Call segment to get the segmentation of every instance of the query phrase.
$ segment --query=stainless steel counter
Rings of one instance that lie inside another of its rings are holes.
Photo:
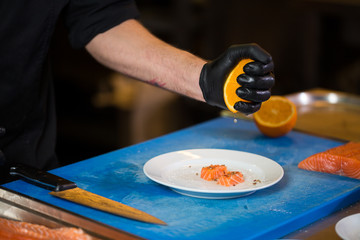
[[[100,223],[82,216],[77,215],[59,208],[40,201],[9,190],[0,186],[0,217],[15,220],[22,221],[45,226],[50,228],[69,227],[81,228],[95,240],[98,239],[125,239],[123,240],[142,239],[138,237],[114,228],[110,226]]]
[[[301,131],[316,135],[343,140],[344,141],[360,141],[360,96],[345,93],[332,91],[321,89],[312,89],[314,90],[287,95],[286,97],[294,102],[297,107],[298,117],[295,129]]]

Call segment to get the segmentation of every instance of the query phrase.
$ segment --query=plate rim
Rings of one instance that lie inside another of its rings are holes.
[[[249,192],[254,192],[262,189],[267,188],[277,183],[283,178],[284,174],[284,169],[280,164],[273,160],[267,157],[257,154],[249,152],[229,149],[209,148],[196,148],[192,149],[185,149],[168,152],[158,155],[150,159],[144,164],[143,169],[144,174],[150,179],[155,182],[162,185],[173,189],[177,189],[190,192],[196,193],[196,192],[200,193],[215,194],[219,195],[224,194],[228,195],[233,194],[243,195]],[[279,168],[280,171],[277,179],[267,184],[261,186],[245,189],[234,189],[232,190],[228,189],[220,190],[198,189],[190,188],[176,185],[162,181],[160,181],[149,174],[146,169],[151,162],[156,160],[162,156],[176,153],[186,151],[210,151],[222,151],[238,153],[251,155],[255,156],[260,157],[265,160],[270,162]]]

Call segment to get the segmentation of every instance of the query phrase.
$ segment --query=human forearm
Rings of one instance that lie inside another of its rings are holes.
[[[204,101],[202,93],[199,84],[199,78],[202,67],[206,62],[202,59],[182,50],[176,48],[160,40],[147,31],[140,23],[135,20],[128,20],[104,33],[97,35],[86,47],[90,54],[101,63],[108,67],[117,71],[138,79],[198,100]]]

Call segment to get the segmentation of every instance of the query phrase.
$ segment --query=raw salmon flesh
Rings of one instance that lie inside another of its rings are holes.
[[[33,224],[24,222],[16,221],[0,218],[0,239],[3,240],[91,240],[92,238],[88,235],[83,232],[83,230],[77,228],[63,227],[64,228],[51,229],[41,225]]]
[[[240,183],[244,182],[244,178],[242,174],[240,172],[236,171],[231,171],[217,179],[218,184],[225,186],[234,186]]]
[[[227,173],[227,167],[224,165],[209,165],[211,166],[204,167],[202,168],[201,173],[201,178],[208,181],[215,181],[221,176]]]
[[[239,183],[244,182],[244,179],[243,174],[237,171],[228,171],[226,166],[224,165],[209,165],[211,166],[204,167],[202,168],[200,177],[204,179],[204,180],[211,181],[217,181],[218,184],[225,186],[234,186],[238,184]]]
[[[360,179],[360,142],[349,142],[345,144],[313,155],[305,159],[298,164],[299,168],[307,170],[314,171],[329,173],[338,175],[350,177],[351,178]]]

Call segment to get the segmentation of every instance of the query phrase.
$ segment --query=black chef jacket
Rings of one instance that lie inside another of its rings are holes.
[[[48,51],[51,39],[55,26],[60,14],[64,16],[66,26],[69,31],[69,41],[74,48],[82,48],[95,36],[115,26],[128,19],[138,17],[138,11],[133,0],[5,0],[0,2],[0,146],[0,184],[7,174],[9,165],[18,162],[44,169],[49,169],[57,166],[55,154],[55,138],[56,124],[53,84],[48,59]]]

